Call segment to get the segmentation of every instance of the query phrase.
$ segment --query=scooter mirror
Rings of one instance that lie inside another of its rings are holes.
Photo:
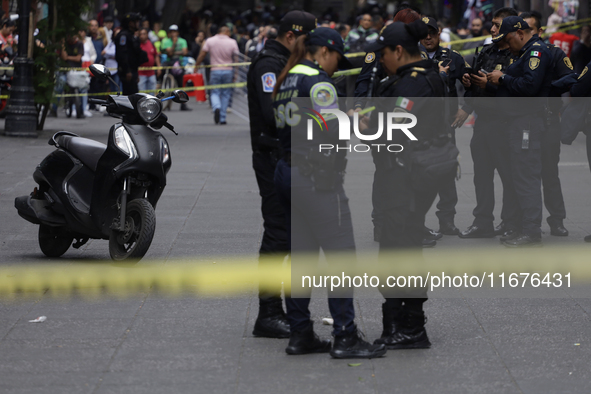
[[[101,64],[93,64],[89,66],[89,69],[92,75],[102,80],[106,80],[107,78],[111,76],[111,74],[108,68]]]
[[[187,93],[181,90],[175,90],[173,93],[174,98],[172,100],[177,103],[185,103],[189,101],[189,97],[188,97]]]

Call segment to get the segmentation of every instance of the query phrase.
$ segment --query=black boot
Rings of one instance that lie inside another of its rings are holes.
[[[253,335],[258,337],[277,338],[290,338],[290,333],[289,324],[282,306],[281,298],[274,298],[271,300],[260,299],[259,308],[259,314],[254,326]]]
[[[400,308],[396,308],[394,311],[387,303],[382,303],[382,312],[383,316],[382,318],[383,326],[383,330],[380,338],[375,340],[373,344],[383,344],[387,345],[386,340],[394,335],[397,329],[398,321],[399,320]]]
[[[398,328],[393,335],[387,338],[383,339],[388,349],[403,349],[426,348],[430,348],[431,344],[428,338],[425,327],[426,319],[423,311],[411,311],[405,310],[402,314]]]
[[[181,103],[181,105],[180,110],[183,111],[192,111],[192,109],[187,106],[186,103]]]
[[[330,353],[332,357],[341,359],[350,358],[377,358],[383,356],[387,350],[385,345],[381,344],[371,344],[367,342],[362,338],[363,334],[356,329],[353,332],[335,336],[334,339],[334,343]]]
[[[292,333],[290,339],[288,347],[286,349],[286,353],[292,355],[297,355],[315,353],[326,353],[330,351],[331,347],[331,342],[327,340],[322,340],[313,332],[313,324],[311,321],[309,326],[305,329],[301,331]]]

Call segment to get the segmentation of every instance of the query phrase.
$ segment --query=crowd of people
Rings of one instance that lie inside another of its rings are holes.
[[[561,143],[569,143],[560,130],[573,119],[564,115],[563,96],[584,97],[590,94],[588,27],[584,27],[578,43],[557,32],[544,41],[541,17],[537,12],[520,12],[508,7],[492,11],[488,21],[474,16],[469,27],[460,24],[455,33],[432,17],[410,7],[401,7],[390,21],[372,13],[360,13],[357,27],[322,26],[314,16],[302,11],[287,12],[278,26],[270,27],[246,44],[245,51],[256,51],[247,79],[253,166],[261,194],[264,232],[260,250],[260,264],[267,264],[272,256],[291,254],[292,271],[299,253],[314,254],[323,251],[329,264],[338,264],[343,252],[355,251],[351,217],[344,184],[347,148],[324,151],[319,146],[343,146],[337,133],[342,119],[334,113],[337,108],[351,116],[356,112],[413,114],[417,121],[412,130],[417,141],[410,141],[404,134],[388,136],[379,132],[378,116],[360,116],[359,131],[378,136],[371,148],[375,169],[372,194],[374,238],[379,243],[381,263],[392,265],[388,251],[416,250],[435,245],[445,234],[467,238],[491,238],[500,236],[501,244],[509,248],[541,247],[543,206],[547,208],[551,236],[569,236],[564,224],[566,212],[558,170]],[[340,293],[329,293],[329,309],[334,320],[332,344],[315,335],[309,309],[309,290],[296,298],[286,297],[287,314],[282,308],[280,283],[274,292],[261,288],[259,295],[259,314],[252,334],[258,336],[290,339],[287,354],[328,353],[337,358],[370,358],[383,356],[387,349],[427,348],[431,346],[425,327],[426,319],[422,304],[428,299],[424,288],[379,289],[384,297],[382,335],[371,344],[364,339],[356,326],[351,288],[342,288]],[[455,146],[455,130],[463,125],[471,114],[475,120],[471,145],[476,196],[473,225],[462,231],[455,226],[456,178],[459,152]],[[332,77],[335,71],[353,67],[355,57],[346,58],[347,51],[361,52],[361,73],[356,79],[354,106],[338,101],[339,91]],[[471,49],[470,61],[458,50],[444,47],[443,33],[450,42],[455,40],[451,34],[476,38],[463,44],[480,43]],[[503,184],[501,223],[494,227],[494,180],[497,171]],[[438,232],[425,227],[425,216],[437,199]],[[312,121],[304,128],[302,118],[309,111],[324,115],[317,129]],[[405,149],[397,152],[378,148],[394,142]],[[483,30],[491,35],[489,43],[484,43]],[[575,116],[584,121],[586,109]]]

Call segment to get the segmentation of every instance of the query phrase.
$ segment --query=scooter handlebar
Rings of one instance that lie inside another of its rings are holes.
[[[89,104],[93,104],[104,105],[108,104],[108,101],[106,100],[91,98],[89,98],[88,101]]]

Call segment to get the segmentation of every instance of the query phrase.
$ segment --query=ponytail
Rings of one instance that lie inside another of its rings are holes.
[[[307,45],[308,35],[303,35],[297,38],[294,49],[291,54],[290,58],[288,60],[286,65],[277,79],[273,92],[272,97],[275,98],[278,92],[280,87],[287,76],[290,70],[304,59],[308,53],[315,54],[319,47],[315,46],[311,46]]]

